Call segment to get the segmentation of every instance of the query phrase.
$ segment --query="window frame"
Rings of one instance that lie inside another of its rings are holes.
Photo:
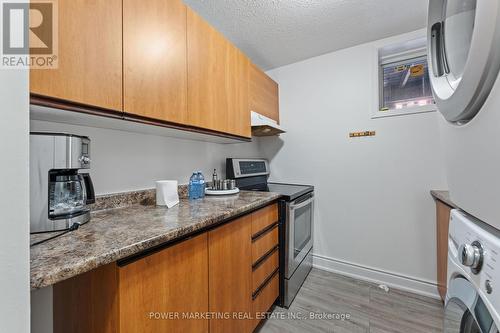
[[[437,106],[434,104],[420,106],[416,106],[400,109],[392,109],[385,111],[380,111],[383,103],[384,85],[383,66],[390,64],[395,64],[407,62],[413,59],[423,58],[424,56],[427,62],[427,56],[426,47],[422,47],[388,55],[381,56],[382,47],[377,48],[376,53],[376,96],[377,101],[375,109],[372,113],[372,119],[397,116],[410,115],[437,111]]]

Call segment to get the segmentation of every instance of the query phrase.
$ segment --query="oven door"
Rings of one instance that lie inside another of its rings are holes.
[[[314,209],[314,193],[309,193],[291,202],[287,202],[287,210],[286,229],[285,246],[286,252],[285,263],[285,277],[289,279],[311,249],[313,245],[313,231]]]
[[[444,333],[499,333],[490,313],[479,295],[471,283],[463,277],[459,277],[452,280],[448,290],[445,313],[444,328]]]

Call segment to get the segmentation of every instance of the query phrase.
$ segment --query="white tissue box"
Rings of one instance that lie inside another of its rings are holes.
[[[156,205],[161,206],[166,206],[169,208],[171,208],[179,203],[178,188],[178,181],[174,180],[162,180],[156,182]]]

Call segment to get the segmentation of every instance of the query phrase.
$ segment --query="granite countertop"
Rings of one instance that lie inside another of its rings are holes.
[[[196,200],[181,199],[179,205],[169,209],[152,205],[134,204],[126,207],[109,209],[93,212],[91,221],[75,231],[70,232],[41,244],[35,245],[30,248],[30,256],[31,272],[30,281],[31,289],[36,289],[48,286],[77,275],[144,251],[167,242],[173,241],[195,232],[217,224],[274,201],[280,197],[278,193],[241,191],[238,195],[219,197],[208,197]],[[32,243],[37,240],[36,236],[32,236]]]
[[[433,197],[437,200],[441,201],[449,206],[453,208],[458,208],[451,200],[450,198],[449,191],[441,190],[431,190],[430,192]]]

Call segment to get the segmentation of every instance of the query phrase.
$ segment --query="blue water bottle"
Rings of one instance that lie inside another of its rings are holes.
[[[197,187],[198,180],[198,176],[197,172],[194,172],[190,178],[188,188],[188,193],[189,199],[194,199],[198,198],[198,185]]]
[[[205,196],[205,179],[201,171],[198,171],[198,178],[197,176],[198,182],[199,198],[204,198]]]

